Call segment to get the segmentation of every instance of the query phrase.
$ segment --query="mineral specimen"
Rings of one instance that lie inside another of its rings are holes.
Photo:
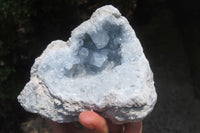
[[[151,112],[156,102],[157,97],[154,85],[153,75],[140,43],[136,36],[134,31],[125,17],[121,16],[120,12],[115,7],[108,5],[100,8],[95,11],[89,20],[85,21],[79,26],[73,30],[71,36],[67,42],[59,40],[51,42],[41,56],[36,59],[34,64],[31,69],[31,76],[30,80],[26,85],[24,89],[18,97],[18,100],[24,108],[26,110],[34,113],[38,113],[43,116],[58,122],[67,122],[78,121],[78,117],[81,112],[88,110],[93,110],[117,124],[121,124],[129,122],[141,120]]]

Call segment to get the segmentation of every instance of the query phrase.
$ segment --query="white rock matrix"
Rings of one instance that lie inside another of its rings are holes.
[[[29,112],[38,113],[43,116],[59,123],[78,121],[78,117],[81,112],[88,110],[92,110],[113,121],[114,123],[119,124],[141,120],[147,116],[152,110],[156,102],[157,96],[154,85],[153,75],[140,43],[134,31],[125,17],[121,16],[120,12],[114,7],[110,5],[106,5],[96,10],[92,15],[90,19],[84,22],[72,31],[71,36],[67,42],[59,40],[54,41],[49,44],[40,57],[36,58],[35,62],[31,69],[31,75],[30,80],[18,97],[18,100],[23,108]]]

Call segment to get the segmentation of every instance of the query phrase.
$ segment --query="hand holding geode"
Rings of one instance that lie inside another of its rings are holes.
[[[34,113],[38,113],[43,116],[58,122],[67,122],[78,121],[78,117],[81,112],[88,110],[93,110],[98,112],[106,118],[111,119],[114,123],[119,124],[141,120],[151,112],[156,102],[157,95],[156,94],[153,79],[153,75],[140,43],[131,27],[125,17],[121,16],[120,12],[113,6],[109,5],[100,8],[95,11],[90,19],[84,22],[79,26],[73,30],[71,36],[67,42],[59,41],[54,41],[50,44],[48,46],[41,56],[36,59],[31,71],[31,79],[26,85],[24,89],[18,97],[18,99],[21,104],[26,110]]]

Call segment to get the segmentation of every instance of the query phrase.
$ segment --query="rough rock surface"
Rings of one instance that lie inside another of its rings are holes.
[[[78,121],[78,116],[82,111],[89,110],[93,110],[98,112],[105,117],[111,119],[114,123],[119,124],[141,120],[151,112],[156,102],[157,97],[154,85],[153,75],[140,43],[136,36],[134,31],[125,18],[120,13],[117,9],[110,5],[99,8],[95,11],[89,20],[85,21],[79,26],[73,30],[71,36],[67,42],[57,40],[48,45],[48,46],[41,56],[36,59],[34,64],[31,69],[31,76],[30,80],[26,85],[24,89],[18,97],[18,100],[25,109],[26,110],[34,113],[38,113],[43,116],[58,122],[67,122]]]

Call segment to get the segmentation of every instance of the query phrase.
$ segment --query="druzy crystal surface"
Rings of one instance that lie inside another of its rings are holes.
[[[78,116],[82,111],[91,110],[96,111],[105,117],[111,119],[114,123],[119,124],[135,121],[138,121],[142,119],[151,112],[156,102],[157,97],[154,86],[153,75],[148,62],[143,52],[141,45],[132,28],[125,17],[121,16],[120,12],[114,7],[110,5],[107,5],[96,10],[93,14],[90,19],[84,22],[72,31],[71,36],[67,42],[59,40],[51,42],[41,56],[36,59],[31,71],[31,79],[26,85],[24,89],[18,97],[18,99],[21,104],[27,111],[34,112],[58,122],[70,122],[78,120]]]

